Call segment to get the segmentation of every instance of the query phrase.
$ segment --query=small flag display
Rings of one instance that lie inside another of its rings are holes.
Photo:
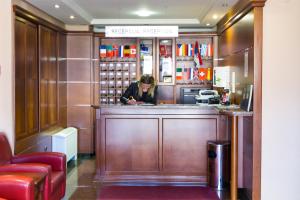
[[[100,45],[99,49],[100,53],[100,58],[105,58],[106,56],[106,45]]]
[[[182,80],[183,77],[182,68],[176,68],[176,80]]]
[[[113,49],[112,45],[106,45],[106,57],[112,58],[113,56]]]
[[[182,56],[182,44],[177,44],[176,53],[177,56]]]
[[[135,58],[136,56],[136,45],[130,45],[130,58]]]
[[[213,55],[213,49],[212,44],[208,44],[207,51],[207,57],[212,57]]]
[[[212,69],[210,66],[208,69],[207,67],[207,71],[206,78],[209,82],[210,81],[212,80]]]
[[[149,52],[149,48],[146,46],[144,45],[146,44],[141,44],[140,47],[141,54],[147,54],[151,53]]]
[[[125,45],[124,48],[124,57],[130,57],[130,46],[129,45]]]
[[[194,51],[193,50],[193,44],[188,44],[188,52],[187,56],[193,56]]]
[[[207,69],[205,68],[199,68],[199,80],[203,81],[206,80],[207,76]]]
[[[119,52],[118,45],[113,45],[113,57],[118,57],[119,56]]]
[[[195,67],[201,67],[199,66],[203,64],[201,56],[201,49],[199,52],[199,46],[197,41],[196,40],[194,51],[194,57]]]
[[[124,56],[124,47],[125,46],[121,45],[119,47],[119,56],[117,57],[123,58]]]

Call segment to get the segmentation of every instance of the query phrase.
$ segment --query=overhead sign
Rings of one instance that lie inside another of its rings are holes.
[[[108,37],[178,37],[178,26],[106,26],[105,29],[105,36]]]

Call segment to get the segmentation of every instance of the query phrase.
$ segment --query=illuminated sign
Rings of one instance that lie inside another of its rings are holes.
[[[178,37],[178,26],[106,26],[105,29],[105,36],[108,37]]]

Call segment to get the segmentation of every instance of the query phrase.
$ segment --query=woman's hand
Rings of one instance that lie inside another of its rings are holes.
[[[132,100],[128,100],[127,103],[127,104],[131,105],[135,105],[137,103],[135,99],[130,99]]]

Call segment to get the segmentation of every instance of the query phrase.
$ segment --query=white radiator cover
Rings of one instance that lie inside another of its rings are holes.
[[[53,135],[52,136],[52,151],[55,152],[60,152],[66,154],[67,160],[67,162],[72,159],[75,160],[77,159],[77,136],[78,132],[76,128],[72,127],[67,127],[69,128],[64,129]]]

